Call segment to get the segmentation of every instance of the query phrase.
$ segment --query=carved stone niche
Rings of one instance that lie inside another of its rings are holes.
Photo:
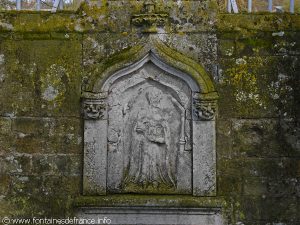
[[[83,103],[84,127],[84,156],[83,187],[85,195],[102,195],[118,193],[159,194],[182,194],[198,196],[208,196],[215,195],[216,185],[215,120],[217,95],[210,83],[209,76],[189,62],[188,66],[179,68],[180,60],[173,67],[171,59],[163,59],[164,53],[156,50],[150,49],[143,58],[122,69],[117,70],[95,85],[93,91],[84,93]],[[192,71],[192,75],[185,72]]]

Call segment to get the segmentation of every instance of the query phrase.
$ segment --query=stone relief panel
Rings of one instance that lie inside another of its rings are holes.
[[[107,187],[107,191],[113,193],[160,193],[170,194],[174,193],[188,194],[192,194],[192,159],[191,102],[192,92],[186,83],[179,79],[158,68],[153,63],[148,62],[140,69],[115,81],[109,91],[107,102],[108,106],[108,120]]]
[[[195,64],[191,67],[182,65],[183,70],[192,74],[189,75],[166,64],[151,51],[147,55],[137,62],[117,71],[101,83],[97,81],[92,92],[83,92],[82,110],[84,121],[84,156],[83,179],[83,194],[88,195],[102,195],[117,193],[159,194],[191,194],[195,196],[214,196],[216,192],[216,151],[215,118],[217,110],[217,95],[207,74],[195,74],[195,68],[199,68]]]

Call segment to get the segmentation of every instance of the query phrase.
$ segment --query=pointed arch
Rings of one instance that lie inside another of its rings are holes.
[[[146,45],[137,45],[129,49],[119,53],[105,60],[99,64],[88,81],[84,91],[96,93],[102,93],[107,91],[110,84],[111,84],[119,77],[130,73],[142,67],[146,63],[150,61],[160,68],[168,72],[185,80],[191,88],[194,93],[199,93],[202,99],[217,99],[218,95],[214,86],[213,80],[201,65],[184,55],[170,48],[160,41],[157,37],[150,35]]]

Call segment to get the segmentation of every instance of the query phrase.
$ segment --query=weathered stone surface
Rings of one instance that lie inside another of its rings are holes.
[[[141,208],[132,208],[128,207],[124,208],[87,208],[81,209],[78,215],[82,218],[91,220],[95,219],[95,224],[102,224],[104,219],[108,221],[110,225],[111,224],[125,224],[123,225],[132,224],[155,224],[190,225],[194,224],[205,225],[220,225],[224,224],[222,217],[218,209],[208,208],[210,209],[178,208],[149,208],[145,207]],[[100,218],[100,215],[104,217]]]
[[[39,155],[37,156],[33,156],[32,161],[33,161],[32,166],[32,174],[54,175],[76,176],[80,174],[81,174],[81,157],[78,155]]]
[[[14,135],[15,143],[13,146],[18,153],[47,153],[51,154],[55,153],[66,154],[77,154],[81,153],[82,149],[82,141],[81,128],[80,120],[76,118],[45,118],[27,117],[25,118],[19,117],[12,120],[12,130]]]
[[[129,79],[124,78],[113,85],[110,90],[111,94],[108,99],[109,109],[108,146],[108,189],[113,192],[150,192],[159,193],[164,192],[177,193],[191,193],[191,153],[183,157],[184,151],[191,151],[191,130],[190,126],[191,112],[191,107],[190,88],[179,80],[165,73],[150,63],[136,73],[132,74]],[[180,184],[180,178],[187,176],[186,183]],[[146,186],[144,190],[139,188],[140,185]],[[179,168],[182,163],[183,168]],[[152,192],[150,188],[154,188]]]
[[[233,151],[232,144],[232,134],[231,121],[218,119],[216,122],[217,124],[216,129],[218,129],[216,132],[217,137],[216,140],[217,140],[216,143],[217,154],[218,160],[219,160],[223,158],[228,158],[230,159],[237,155],[237,153]]]
[[[156,13],[165,13],[169,15],[166,23],[153,35],[172,49],[183,54],[175,60],[177,64],[185,56],[201,64],[214,79],[220,97],[216,114],[217,196],[224,196],[223,214],[229,224],[279,224],[294,225],[300,223],[299,149],[299,95],[299,65],[299,15],[262,13],[258,14],[224,14],[216,9],[215,1],[156,1]],[[143,9],[143,1],[103,1],[100,8],[82,5],[77,12],[60,12],[53,14],[46,12],[0,12],[0,195],[0,216],[36,217],[66,217],[74,212],[73,204],[74,198],[82,194],[83,140],[83,123],[80,117],[80,95],[90,77],[99,77],[103,76],[100,64],[104,62],[111,65],[127,57],[126,52],[144,47],[149,41],[149,33],[145,34],[132,23],[132,16],[140,14]],[[216,198],[193,197],[192,201],[177,195],[172,196],[162,195],[127,195],[89,197],[90,205],[82,201],[76,206],[114,206],[119,201],[118,206],[142,206],[146,205],[172,207],[219,207],[210,203]],[[204,199],[207,204],[201,205],[195,203]],[[191,153],[186,150],[184,158],[189,158]],[[104,131],[93,134],[106,136]],[[173,50],[168,55],[175,55]],[[107,62],[107,58],[114,59]]]
[[[0,104],[0,114],[6,116],[57,116],[63,113],[67,116],[79,116],[80,108],[79,104],[81,73],[80,75],[81,58],[80,54],[81,48],[80,42],[76,41],[38,40],[34,41],[30,40],[20,40],[15,42],[12,40],[6,40],[2,45],[4,49],[4,63],[2,67],[4,70],[4,80],[1,84],[0,95],[2,100]]]
[[[218,195],[223,196],[227,196],[229,195],[233,197],[236,196],[240,195],[242,192],[242,180],[240,176],[238,175],[233,176],[231,175],[223,175],[218,177],[218,182],[217,180],[218,188]]]
[[[2,155],[6,153],[11,151],[14,143],[14,139],[12,133],[12,128],[11,130],[12,123],[11,119],[7,117],[0,117],[0,147],[1,145],[0,151],[0,155]]]
[[[98,63],[103,73],[99,76],[92,75],[87,90],[93,90],[94,94],[85,91],[83,103],[83,110],[85,114],[87,134],[97,133],[101,130],[95,126],[98,131],[89,130],[93,128],[89,126],[91,119],[103,119],[107,117],[90,117],[91,112],[100,116],[96,107],[85,107],[103,101],[101,98],[107,98],[108,134],[108,164],[107,171],[103,167],[101,174],[107,174],[107,190],[112,193],[155,193],[159,194],[174,193],[191,194],[195,190],[194,195],[206,195],[215,189],[215,180],[214,176],[206,185],[210,187],[201,186],[199,181],[192,186],[192,165],[200,164],[199,160],[209,159],[208,166],[202,168],[201,175],[209,179],[215,171],[215,130],[214,123],[207,123],[206,129],[210,130],[207,136],[210,138],[204,138],[201,145],[192,145],[192,139],[197,138],[202,131],[201,124],[214,119],[217,113],[216,95],[211,79],[200,66],[184,56],[174,61],[173,57],[181,53],[173,52],[174,56],[168,56],[172,51],[168,46],[163,44],[160,38],[152,35],[140,53],[133,49],[125,54],[136,58],[140,54],[148,54],[135,59],[123,59],[121,55],[117,61],[113,57],[108,59],[109,65]],[[192,151],[197,156],[203,151],[197,162],[192,162]],[[98,165],[87,157],[86,165]],[[105,108],[101,114],[106,115]],[[130,65],[124,68],[123,64]],[[165,58],[166,62],[159,58]]]
[[[233,141],[233,148],[235,149],[239,148],[239,153],[241,156],[254,157],[261,157],[273,155],[282,156],[287,156],[289,153],[284,150],[281,146],[278,131],[278,121],[273,119],[263,119],[261,120],[234,120],[233,125],[233,132],[236,132],[235,138]]]
[[[178,34],[160,35],[162,40],[166,42],[170,47],[176,49],[181,52],[185,55],[201,63],[214,79],[218,78],[217,77],[217,36],[213,33],[201,33],[197,34],[191,33],[181,33],[183,34]]]
[[[83,186],[84,194],[89,195],[101,195],[106,194],[107,166],[107,120],[97,120],[93,121],[85,120],[84,137],[84,156],[83,179]]]
[[[216,187],[216,174],[215,167],[216,161],[215,144],[215,121],[204,121],[206,122],[193,121],[193,194],[197,196],[206,195],[215,195]]]

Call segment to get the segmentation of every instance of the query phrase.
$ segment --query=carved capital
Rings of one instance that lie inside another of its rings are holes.
[[[194,120],[213,120],[215,116],[217,109],[217,101],[215,100],[209,100],[195,99],[194,97],[193,102],[193,116]]]
[[[138,14],[133,15],[132,20],[131,19],[132,24],[142,28],[144,33],[154,33],[158,32],[158,27],[164,27],[168,19],[168,14],[164,13],[156,13],[155,9],[155,5],[153,1],[149,0],[144,1],[144,13]]]
[[[106,115],[106,103],[105,99],[84,99],[82,108],[84,119],[96,120],[97,119],[105,119]]]

